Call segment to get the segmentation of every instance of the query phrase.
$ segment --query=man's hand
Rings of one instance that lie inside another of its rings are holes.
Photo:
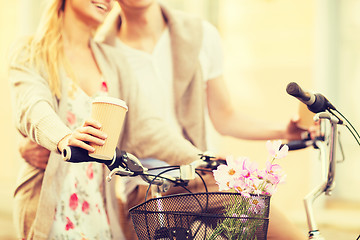
[[[51,152],[47,149],[39,145],[28,138],[25,138],[21,140],[19,148],[19,151],[23,159],[31,165],[35,167],[40,169],[45,170],[45,169],[47,165],[50,153]]]
[[[309,130],[301,128],[298,125],[299,119],[291,119],[287,126],[286,132],[286,136],[285,137],[288,141],[295,140],[300,140],[304,138],[304,134],[307,134]]]
[[[286,139],[289,141],[294,140],[299,140],[304,139],[309,137],[312,139],[320,135],[320,127],[318,122],[314,122],[308,129],[306,129],[299,127],[298,122],[300,121],[297,119],[291,119],[287,127],[286,135]]]

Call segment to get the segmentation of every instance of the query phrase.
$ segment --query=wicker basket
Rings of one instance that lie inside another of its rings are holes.
[[[270,196],[259,195],[252,195],[249,197],[245,197],[237,193],[218,192],[214,193],[194,193],[173,195],[155,199],[151,199],[130,209],[130,213],[137,236],[141,240],[176,239],[178,240],[185,239],[255,239],[259,240],[266,239],[267,235],[268,221],[270,201]]]

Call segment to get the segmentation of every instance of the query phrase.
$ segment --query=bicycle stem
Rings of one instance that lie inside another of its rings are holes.
[[[329,142],[329,154],[328,163],[327,161],[326,146],[324,141],[316,141],[315,143],[316,147],[320,150],[322,173],[322,183],[316,187],[304,198],[304,202],[308,225],[309,231],[309,239],[317,239],[319,240],[324,239],[321,235],[317,225],[314,217],[312,205],[315,200],[323,193],[330,195],[333,188],[334,180],[335,176],[336,158],[336,146],[338,135],[337,124],[339,124],[339,119],[335,118],[326,112],[321,112],[316,115],[314,119],[317,121],[320,119],[326,119],[330,121],[331,128]]]

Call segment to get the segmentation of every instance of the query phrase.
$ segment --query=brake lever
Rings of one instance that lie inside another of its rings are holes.
[[[138,158],[131,154],[124,151],[121,151],[119,157],[122,161],[123,166],[127,166],[124,168],[127,169],[137,175],[141,174],[148,171],[148,169],[144,167],[141,163]],[[118,156],[117,157],[118,159]]]
[[[212,170],[216,169],[219,165],[225,165],[226,163],[226,159],[217,159],[212,153],[208,152],[204,152],[203,154],[199,154],[202,161],[207,163],[206,168],[210,168]],[[198,166],[195,166],[195,168],[198,167]],[[200,166],[202,165],[198,165]]]
[[[337,160],[337,163],[341,163],[345,161],[345,156],[343,146],[341,140],[341,135],[340,133],[342,132],[338,131],[338,145],[340,150],[341,156],[342,158],[339,160]]]
[[[134,173],[126,170],[122,169],[119,167],[120,168],[115,168],[112,170],[111,171],[106,178],[106,179],[109,183],[111,181],[113,176],[115,175],[124,176],[130,176],[134,175]]]

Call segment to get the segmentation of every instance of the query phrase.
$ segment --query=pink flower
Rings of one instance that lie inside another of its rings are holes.
[[[65,228],[66,231],[69,231],[70,229],[74,229],[74,225],[71,220],[67,217],[66,218],[67,222]]]
[[[275,193],[277,189],[277,185],[274,185],[270,183],[266,184],[266,185],[263,190],[263,194],[267,195],[271,195],[270,196],[274,194]]]
[[[266,164],[265,174],[264,178],[272,184],[275,185],[280,184],[283,179],[282,169],[280,165],[276,164],[273,164],[269,161],[267,161]]]
[[[89,203],[86,201],[85,200],[82,204],[82,212],[84,212],[86,214],[90,213],[89,212]]]
[[[247,178],[251,176],[256,172],[258,168],[258,164],[256,162],[252,162],[247,158],[243,158],[245,157],[241,158],[243,163],[242,166],[242,175]]]
[[[234,189],[238,192],[243,194],[241,195],[247,195],[249,194],[247,190],[249,189],[249,185],[247,181],[244,177],[240,177],[242,178],[235,179],[233,185]]]
[[[86,174],[87,176],[90,180],[93,179],[93,172],[92,163],[89,163],[86,170]]]
[[[252,177],[248,179],[249,188],[251,193],[259,195],[260,194],[262,194],[262,187],[264,180],[259,178],[257,175],[256,177]]]
[[[251,205],[249,210],[254,213],[257,214],[261,214],[263,213],[265,208],[265,204],[264,200],[259,197],[253,197],[249,202]]]
[[[266,163],[266,167],[265,171],[269,173],[273,173],[280,172],[282,169],[280,165],[276,164],[272,164],[272,162],[271,161],[267,161]]]
[[[266,142],[266,146],[269,153],[274,159],[279,159],[283,158],[287,156],[288,152],[289,149],[287,145],[283,145],[281,148],[281,140],[277,140],[279,141],[272,141],[274,142],[268,141]]]
[[[76,122],[76,118],[75,114],[74,114],[70,111],[68,111],[67,114],[67,121],[70,126],[73,126]]]
[[[108,87],[106,82],[104,81],[103,80],[101,87],[100,91],[101,90],[103,92],[108,92]]]
[[[73,193],[70,197],[69,201],[69,205],[70,209],[75,210],[77,208],[78,204],[78,197],[76,193]]]

